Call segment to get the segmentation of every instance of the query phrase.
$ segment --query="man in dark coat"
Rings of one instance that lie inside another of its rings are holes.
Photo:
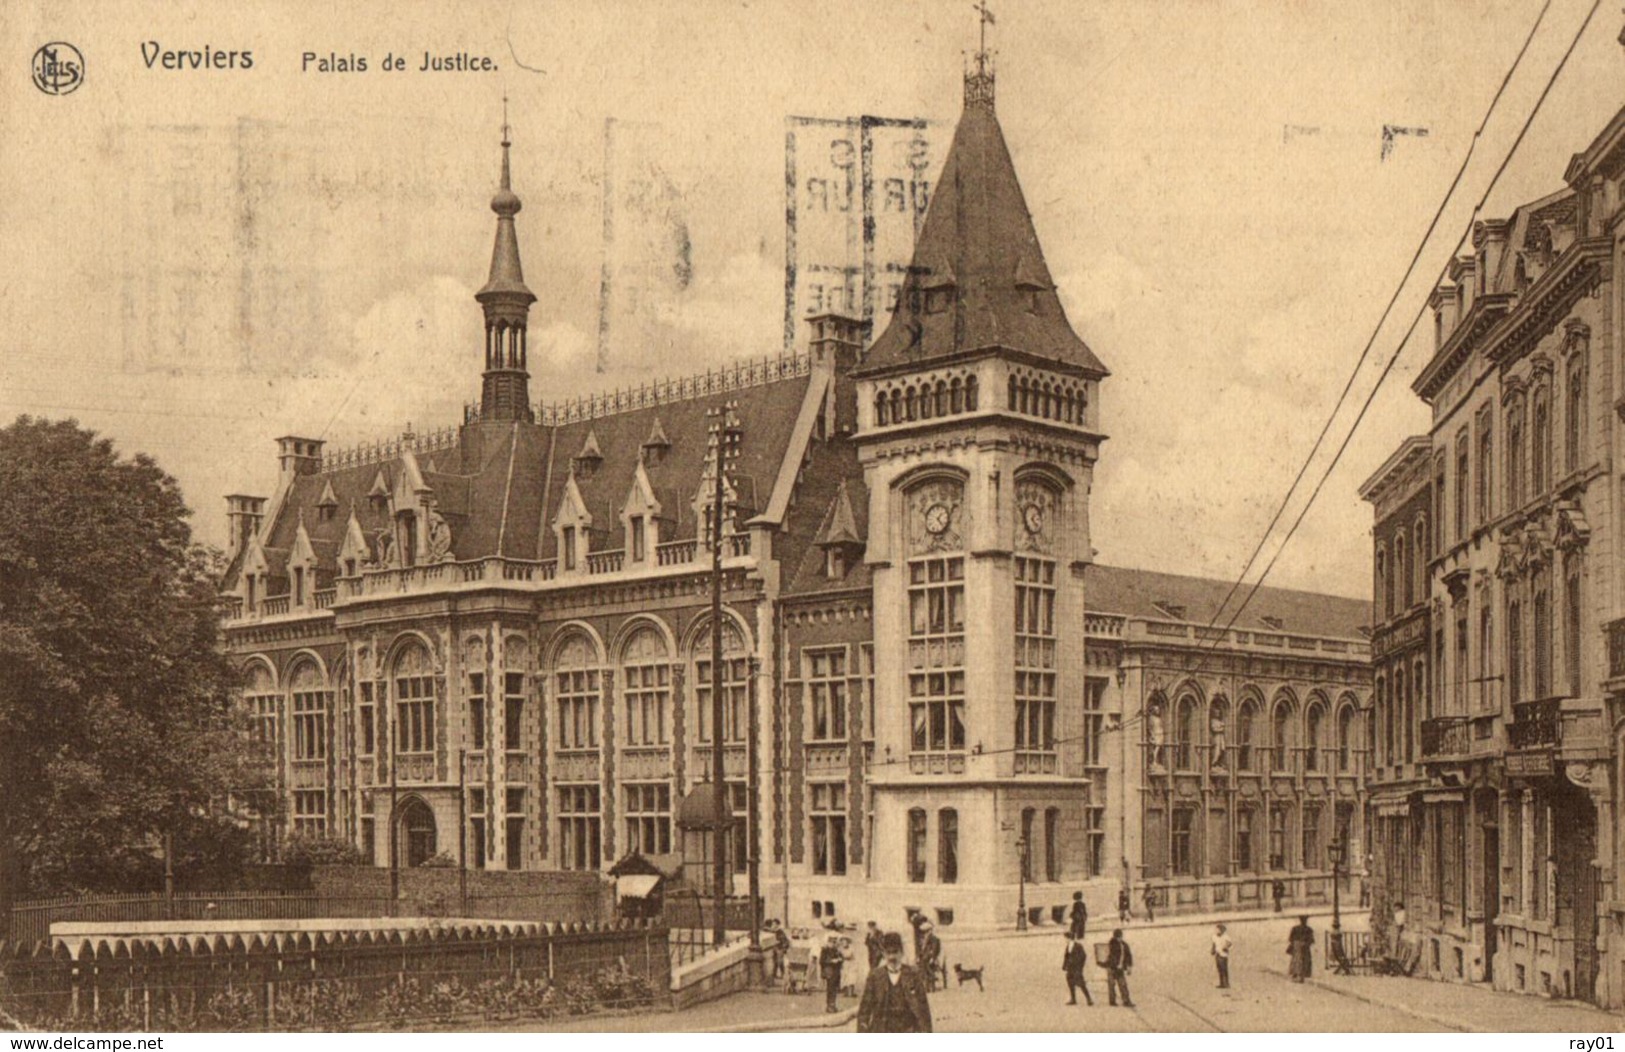
[[[1143,900],[1147,914],[1148,923],[1154,922],[1155,918],[1154,912],[1156,903],[1156,889],[1152,886],[1148,884],[1143,888]]]
[[[927,990],[935,990],[938,979],[942,977],[942,944],[940,939],[935,933],[933,924],[927,920],[920,925],[919,949],[917,961],[926,981]]]
[[[1126,982],[1126,977],[1131,972],[1133,964],[1133,953],[1119,930],[1114,930],[1108,945],[1106,965],[1107,970],[1109,1003],[1115,1007],[1118,1003],[1118,993],[1121,992],[1123,1006],[1134,1007]]]
[[[840,989],[844,959],[839,942],[839,936],[832,932],[828,936],[819,956],[820,974],[826,985],[826,1012],[833,1013],[837,1011],[837,997]]]
[[[1119,923],[1125,923],[1132,919],[1131,898],[1129,889],[1125,886],[1120,890],[1118,898]]]
[[[882,946],[882,935],[875,921],[870,920],[867,925],[867,931],[865,935],[865,943],[868,959],[869,969],[871,973],[879,967],[883,955]]]
[[[1081,891],[1073,893],[1073,900],[1070,912],[1070,924],[1069,933],[1073,938],[1081,940],[1085,937],[1088,918],[1088,911]]]
[[[904,951],[902,937],[893,931],[882,936],[883,966],[872,972],[866,982],[857,1016],[857,1031],[861,1033],[898,1032],[932,1032],[933,1027],[925,983],[919,971],[903,962]]]
[[[1094,1003],[1086,982],[1087,952],[1079,935],[1069,934],[1067,947],[1063,959],[1063,970],[1066,976],[1069,990],[1069,1004],[1077,1005],[1077,991],[1082,991],[1086,1004],[1092,1007]]]

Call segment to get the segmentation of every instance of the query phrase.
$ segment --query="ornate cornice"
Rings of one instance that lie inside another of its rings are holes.
[[[1478,296],[1470,309],[1413,384],[1413,390],[1426,401],[1434,398],[1470,355],[1477,344],[1478,339],[1506,314],[1515,298],[1511,293],[1495,293]]]

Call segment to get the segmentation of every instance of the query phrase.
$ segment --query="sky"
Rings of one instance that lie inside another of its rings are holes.
[[[969,3],[738,3],[178,4],[20,0],[0,11],[5,143],[0,153],[0,333],[0,416],[70,417],[156,459],[182,483],[200,539],[223,544],[225,494],[272,492],[277,435],[323,437],[334,448],[455,424],[478,393],[483,321],[473,297],[488,268],[505,93],[526,280],[539,299],[530,314],[532,398],[552,401],[773,354],[783,345],[786,117],[875,114],[953,123],[978,20]],[[1366,344],[1501,80],[1542,8],[1539,0],[1377,0],[1365,3],[994,1],[999,116],[1070,321],[1113,372],[1101,391],[1105,443],[1091,499],[1095,545],[1103,562],[1230,578],[1241,572]],[[1433,350],[1431,323],[1400,345],[1478,200],[1591,3],[1554,0],[1458,190],[1317,462],[1324,464],[1390,354],[1400,356],[1320,496],[1270,572],[1269,583],[1353,595],[1369,594],[1371,513],[1355,491],[1407,435],[1426,432],[1429,412],[1408,387]],[[606,124],[650,130],[644,162],[676,222],[682,275],[617,305],[645,322],[598,362]],[[1625,64],[1617,6],[1603,4],[1492,194],[1486,217],[1561,188],[1563,169],[1625,102]],[[84,84],[70,95],[36,92],[25,75],[37,46],[60,39],[84,55]],[[252,68],[163,69],[164,51],[251,51]],[[425,54],[490,57],[492,71],[417,72]],[[318,72],[319,59],[360,58],[366,72]],[[1383,156],[1384,125],[1407,129]]]

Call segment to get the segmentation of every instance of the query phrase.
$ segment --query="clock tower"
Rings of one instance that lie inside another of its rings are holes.
[[[937,901],[913,886],[936,885],[970,923],[1004,923],[1015,913],[1020,882],[1081,868],[1059,853],[1081,850],[1089,797],[1105,790],[1077,747],[1084,705],[1083,568],[1090,560],[1089,493],[1101,441],[1098,392],[1108,370],[1071,327],[1056,292],[995,113],[993,68],[984,52],[966,78],[964,107],[896,309],[856,372],[859,426],[856,437],[870,500],[866,557],[872,576],[876,681],[872,885],[930,904]]]

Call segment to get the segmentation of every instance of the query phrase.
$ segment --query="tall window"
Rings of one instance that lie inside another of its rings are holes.
[[[1435,539],[1433,548],[1437,552],[1442,552],[1446,546],[1445,532],[1447,517],[1446,459],[1442,452],[1435,460],[1434,472],[1433,515]]]
[[[804,650],[804,657],[811,710],[811,741],[834,741],[845,740],[847,736],[847,651],[843,648],[826,650]]]
[[[1585,409],[1584,405],[1585,391],[1585,374],[1583,357],[1577,354],[1569,360],[1567,382],[1567,404],[1565,414],[1565,469],[1571,472],[1579,469],[1584,433]]]
[[[1491,482],[1493,475],[1493,413],[1491,407],[1485,406],[1477,414],[1476,425],[1478,433],[1478,462],[1476,496],[1477,520],[1486,523],[1492,516]]]
[[[1522,676],[1523,666],[1521,648],[1522,642],[1521,603],[1515,598],[1508,602],[1506,633],[1506,679],[1509,703],[1515,704],[1523,699],[1522,686]]]
[[[435,703],[432,673],[427,652],[420,647],[415,647],[403,653],[396,667],[396,723],[394,751],[401,754],[417,754],[432,753],[435,746]]]
[[[1469,668],[1469,621],[1468,601],[1465,597],[1455,605],[1454,627],[1456,638],[1455,666],[1453,672],[1455,683],[1452,693],[1454,700],[1453,711],[1458,714],[1466,712],[1467,681],[1470,677]],[[1431,703],[1425,706],[1425,716],[1433,716]]]
[[[1407,610],[1414,602],[1414,589],[1405,534],[1403,530],[1396,534],[1393,544],[1393,563],[1392,570],[1395,580],[1395,595],[1393,605],[1400,610]]]
[[[1286,805],[1281,803],[1271,803],[1269,814],[1269,862],[1271,870],[1280,871],[1286,869],[1287,823],[1287,814]]]
[[[1493,616],[1491,606],[1487,599],[1481,604],[1479,622],[1479,650],[1477,671],[1479,707],[1481,711],[1490,711],[1493,707],[1493,699],[1491,671],[1493,640]]]
[[[1356,711],[1352,705],[1344,705],[1339,711],[1337,729],[1337,765],[1339,772],[1346,773],[1353,769],[1352,756],[1355,733],[1354,724]]]
[[[594,784],[562,786],[558,788],[559,860],[561,868],[569,870],[593,870],[598,868],[601,840],[600,787]]]
[[[1091,797],[1085,797],[1084,825],[1087,877],[1098,877],[1105,874],[1104,844],[1105,840],[1105,809],[1103,805],[1096,805]]]
[[[927,817],[924,809],[914,808],[908,812],[907,866],[909,882],[922,884],[926,878],[926,864],[925,857],[927,834]]]
[[[917,752],[955,752],[965,749],[964,704],[964,558],[955,556],[914,559],[909,564],[910,653],[909,698],[912,751]]]
[[[627,850],[648,854],[665,854],[672,850],[671,820],[672,814],[671,785],[665,782],[650,783],[630,783],[624,786],[626,842]]]
[[[1305,804],[1302,816],[1302,867],[1307,870],[1316,870],[1324,868],[1324,862],[1321,851],[1321,807],[1317,804]]]
[[[1533,397],[1531,472],[1533,494],[1538,496],[1547,490],[1551,482],[1550,471],[1552,448],[1552,438],[1548,391],[1542,386]]]
[[[1394,612],[1393,608],[1391,582],[1386,549],[1379,544],[1375,554],[1376,587],[1375,596],[1380,613],[1383,618],[1392,618]]]
[[[1104,696],[1109,680],[1099,677],[1088,677],[1085,682],[1084,695],[1084,709],[1080,745],[1083,763],[1087,766],[1101,766],[1101,761],[1105,714],[1103,710]]]
[[[1566,556],[1564,566],[1565,574],[1564,649],[1567,678],[1567,694],[1575,698],[1580,695],[1582,671],[1581,636],[1581,581],[1579,556],[1571,553]]]
[[[1465,427],[1458,436],[1456,443],[1455,513],[1456,539],[1458,543],[1467,538],[1469,506],[1468,498],[1469,460],[1466,432]]]
[[[291,709],[293,737],[293,759],[297,761],[312,761],[325,759],[327,754],[327,692],[321,689],[320,675],[313,665],[306,663],[292,677]]]
[[[484,869],[489,851],[487,836],[486,796],[484,788],[469,788],[468,809],[469,837],[469,860],[475,868]]]
[[[562,528],[563,552],[563,570],[575,570],[578,561],[577,544],[577,537],[576,526],[566,526]]]
[[[1244,702],[1238,711],[1236,733],[1237,767],[1246,772],[1254,770],[1257,727],[1258,719],[1257,706],[1250,700]]]
[[[1060,808],[1050,807],[1045,809],[1044,832],[1045,848],[1045,879],[1050,882],[1059,882],[1061,877],[1060,834]]]
[[[1253,844],[1256,811],[1254,807],[1243,806],[1236,811],[1235,820],[1236,824],[1235,837],[1235,858],[1237,869],[1241,872],[1255,872],[1255,864]]]
[[[631,517],[631,533],[630,556],[632,561],[640,562],[646,560],[646,518],[640,515]]]
[[[1304,747],[1304,766],[1306,771],[1318,771],[1320,767],[1320,756],[1324,726],[1324,707],[1317,702],[1309,707],[1306,717],[1306,739]]]
[[[1190,770],[1194,768],[1198,735],[1197,728],[1198,706],[1195,697],[1184,694],[1178,701],[1174,711],[1173,734],[1173,767],[1178,770]]]
[[[559,669],[555,674],[556,679],[555,706],[558,720],[557,749],[597,749],[599,742],[598,727],[600,696],[600,673],[596,668]]]
[[[938,882],[946,884],[957,883],[958,872],[959,836],[957,809],[945,808],[938,811]]]
[[[1538,578],[1532,600],[1533,616],[1534,670],[1534,694],[1538,699],[1552,696],[1551,604],[1549,574],[1543,571]]]
[[[1429,550],[1430,537],[1425,519],[1419,519],[1413,529],[1413,583],[1416,598],[1411,601],[1426,600],[1428,593],[1428,561],[1432,554]]]
[[[294,790],[293,795],[293,833],[299,837],[320,838],[326,834],[326,818],[325,791],[318,789],[313,790]]]
[[[875,736],[875,665],[873,643],[862,643],[859,648],[860,669],[861,673],[858,682],[862,695],[859,706],[863,717],[863,739],[871,742]]]
[[[506,672],[504,676],[504,748],[509,751],[523,750],[523,721],[525,706],[525,674],[521,672]]]
[[[373,690],[375,685],[370,681],[364,681],[359,684],[359,694],[358,711],[360,724],[359,755],[366,757],[374,755],[376,748],[376,722]]]
[[[1293,712],[1291,704],[1283,699],[1276,703],[1272,716],[1272,769],[1279,772],[1291,771],[1292,766],[1292,722]]]
[[[1054,749],[1056,693],[1055,650],[1055,561],[1048,559],[1019,556],[1014,559],[1015,593],[1015,688],[1016,710],[1015,743],[1017,750],[1052,754]]]
[[[732,871],[737,874],[747,872],[749,865],[749,831],[746,819],[748,812],[748,787],[743,780],[726,782],[731,811],[735,817],[729,829],[729,859]]]
[[[1505,458],[1507,473],[1507,495],[1506,506],[1509,511],[1521,507],[1525,499],[1524,436],[1524,411],[1521,402],[1516,402],[1507,410],[1507,440]]]
[[[1188,807],[1175,807],[1172,812],[1172,873],[1177,876],[1190,876],[1193,872],[1192,841],[1192,832],[1195,810]]]
[[[506,788],[504,795],[505,809],[504,825],[505,837],[505,867],[510,870],[517,870],[522,867],[524,851],[525,801],[525,789],[521,787]]]
[[[476,751],[484,750],[486,746],[486,715],[485,676],[481,673],[469,673],[469,686],[468,713],[469,713],[471,748]]]
[[[744,742],[747,728],[748,659],[744,657],[725,657],[722,666],[724,710],[724,742]],[[707,658],[695,661],[696,675],[695,695],[699,719],[699,741],[708,743],[712,741],[713,695],[714,684],[711,661]]]
[[[813,842],[813,872],[822,875],[844,875],[847,871],[847,784],[843,782],[812,783],[810,813]]]
[[[625,716],[625,746],[665,745],[669,742],[668,719],[671,697],[671,664],[664,636],[646,624],[633,634],[622,649],[622,691]]]

